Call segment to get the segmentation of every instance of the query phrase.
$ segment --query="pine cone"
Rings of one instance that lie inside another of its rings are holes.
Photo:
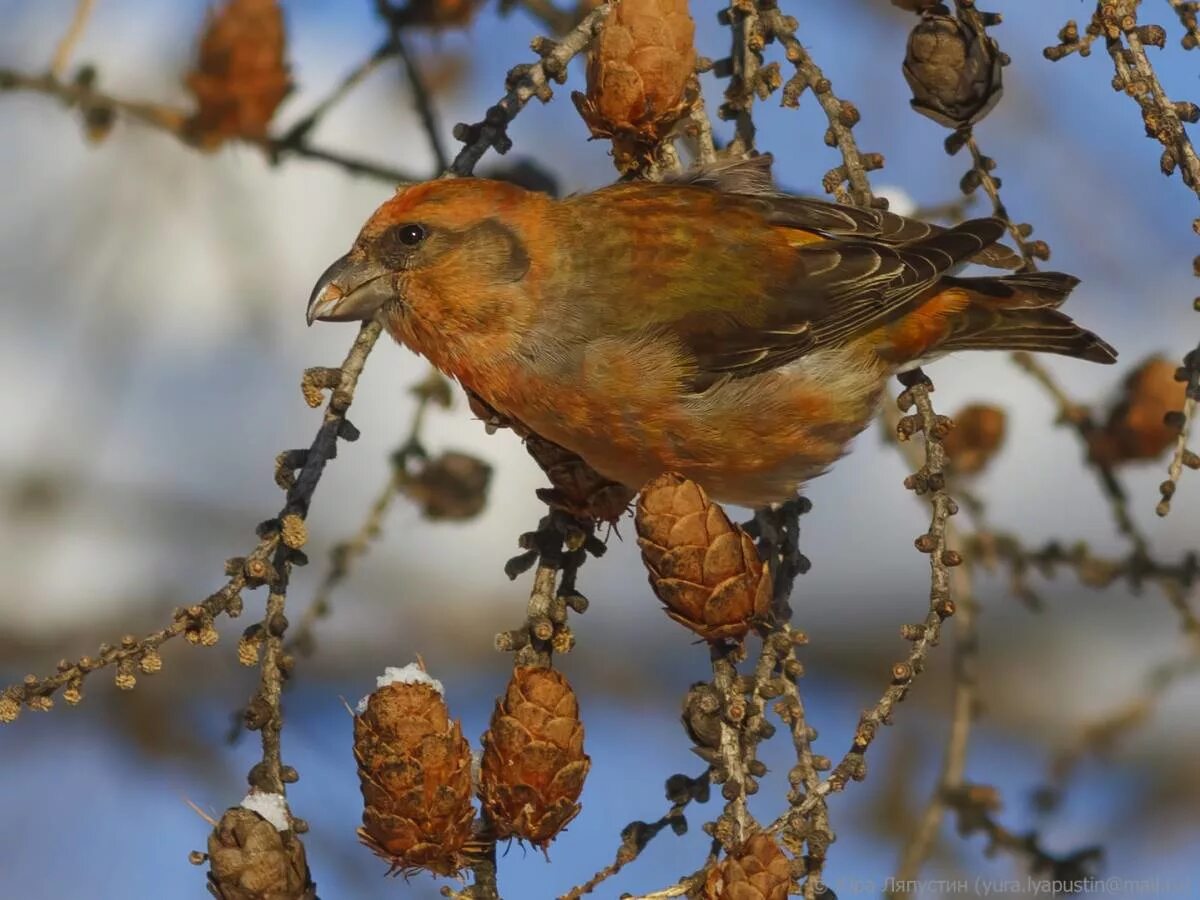
[[[534,434],[529,434],[524,447],[544,471],[554,487],[548,491],[539,492],[539,496],[551,506],[562,509],[579,518],[614,523],[627,512],[636,492],[621,484],[610,480],[593,469],[580,457],[561,447]]]
[[[1124,381],[1120,397],[1111,409],[1104,427],[1091,433],[1088,439],[1090,458],[1096,462],[1110,466],[1141,460],[1154,460],[1178,439],[1179,427],[1165,423],[1164,419],[1169,412],[1182,410],[1185,400],[1185,385],[1175,380],[1176,364],[1160,356],[1153,356],[1141,363]]]
[[[624,174],[648,160],[656,146],[688,112],[699,94],[695,73],[696,55],[693,39],[695,27],[685,0],[623,0],[608,17],[591,51],[587,71],[587,94],[574,92],[572,98],[594,137],[611,138],[616,166]]]
[[[407,480],[404,485],[404,493],[421,507],[425,517],[432,520],[467,520],[481,513],[486,505],[493,468],[485,462],[469,454],[453,451],[449,451],[427,461],[418,474]]]
[[[543,850],[580,811],[578,801],[591,761],[583,750],[584,730],[574,692],[562,674],[554,670],[535,667],[519,667],[515,668],[504,697],[497,701],[488,732],[484,733],[479,796],[493,823],[498,837],[524,839]]]
[[[965,407],[953,416],[953,428],[942,440],[952,471],[958,475],[973,475],[982,471],[1003,445],[1006,429],[1006,414],[1002,409],[984,404],[975,404]]]
[[[760,832],[749,838],[739,852],[727,858],[709,870],[704,887],[704,900],[786,900],[791,886],[790,863],[774,839],[768,834]]]
[[[390,874],[425,869],[438,875],[454,875],[466,866],[461,853],[471,836],[474,813],[471,798],[471,752],[458,721],[451,721],[438,682],[410,678],[413,669],[390,670],[379,688],[361,703],[354,724],[354,750],[364,801],[363,826],[358,833],[362,842],[391,864]],[[385,683],[392,673],[401,680]]]
[[[978,122],[996,105],[1002,93],[1002,57],[994,42],[985,34],[976,32],[965,23],[951,16],[926,14],[910,34],[903,72],[914,94],[911,104],[915,110],[948,128],[959,129]]]
[[[635,519],[639,545],[653,591],[667,607],[667,615],[709,641],[744,637],[756,620],[764,619],[769,613],[772,587],[766,563],[761,560],[749,534],[731,523],[721,506],[711,502],[698,485],[676,474],[666,474],[648,483],[642,490]]]
[[[210,868],[208,875],[208,891],[219,900],[316,900],[316,889],[309,874],[304,846],[297,836],[289,832],[282,832],[256,812],[239,806],[227,810],[210,833],[207,844]]]
[[[273,114],[292,87],[285,58],[286,38],[282,13],[277,0],[229,0],[218,12],[210,13],[201,42],[197,67],[187,78],[187,85],[197,99],[197,109],[185,126],[189,138],[204,150],[214,150],[228,139],[243,138],[254,141],[265,139]]]

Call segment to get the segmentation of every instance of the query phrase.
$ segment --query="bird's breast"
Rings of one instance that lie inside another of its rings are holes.
[[[852,348],[823,350],[774,372],[719,383],[701,393],[686,392],[683,361],[668,350],[623,346],[623,341],[596,340],[573,371],[550,374],[516,360],[483,378],[459,378],[499,412],[582,457],[600,473],[635,489],[665,471],[675,471],[695,480],[719,500],[753,506],[788,498],[803,483],[831,465],[872,418],[885,374],[871,354],[859,354]]]

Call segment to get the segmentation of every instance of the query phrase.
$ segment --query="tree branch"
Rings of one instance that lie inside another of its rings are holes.
[[[337,374],[327,385],[333,389],[320,426],[308,450],[293,451],[290,458],[301,471],[290,479],[286,500],[278,516],[260,526],[260,542],[246,557],[232,559],[225,564],[229,578],[223,586],[199,604],[177,611],[171,624],[140,639],[127,635],[115,645],[102,644],[96,657],[84,657],[73,663],[61,662],[56,674],[42,678],[30,675],[19,685],[13,685],[0,692],[0,721],[13,721],[23,707],[40,710],[51,708],[53,695],[65,687],[72,690],[67,702],[79,696],[79,687],[88,674],[115,665],[118,686],[128,690],[136,684],[135,669],[149,675],[162,668],[158,648],[168,640],[185,633],[194,644],[211,645],[217,641],[211,621],[221,615],[238,616],[242,610],[242,590],[266,585],[274,588],[282,573],[301,558],[294,553],[300,548],[287,545],[286,540],[296,542],[294,530],[289,538],[285,525],[303,522],[327,462],[336,455],[338,438],[351,439],[356,433],[346,419],[363,366],[382,329],[380,323],[364,323],[339,369],[323,371]]]

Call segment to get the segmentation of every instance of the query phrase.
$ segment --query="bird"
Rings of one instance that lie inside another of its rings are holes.
[[[1011,269],[1021,258],[1000,242],[1007,223],[987,216],[945,228],[888,212],[783,193],[774,186],[768,153],[748,160],[710,164],[661,181],[629,180],[559,200],[500,180],[449,178],[402,186],[368,219],[350,250],[321,275],[308,301],[308,322],[380,319],[388,332],[504,417],[576,454],[602,475],[634,490],[667,471],[692,479],[718,501],[754,508],[793,499],[805,483],[829,469],[873,419],[889,378],[959,350],[1038,350],[1098,363],[1114,363],[1117,351],[1058,309],[1080,280],[1064,273],[1027,271],[969,277],[958,274],[969,262]]]

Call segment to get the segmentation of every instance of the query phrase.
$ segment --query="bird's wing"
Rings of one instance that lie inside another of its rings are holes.
[[[763,154],[752,159],[721,162],[695,168],[674,178],[675,183],[705,187],[721,192],[755,198],[768,222],[776,225],[811,232],[828,237],[868,239],[891,245],[900,245],[918,242],[945,231],[944,227],[882,210],[849,206],[815,198],[780,193],[771,179],[771,154]],[[1022,258],[1009,248],[999,244],[993,244],[972,254],[969,261],[992,267],[1012,269],[1022,265]]]
[[[770,209],[766,218],[773,224],[810,231],[836,238],[864,238],[894,246],[913,244],[946,232],[944,227],[881,210],[853,207],[810,198],[782,195],[769,201]],[[965,260],[992,267],[1011,269],[1023,264],[1020,256],[1003,244],[993,243],[974,252]]]
[[[782,366],[817,348],[838,344],[904,315],[947,273],[997,239],[1005,230],[1000,219],[988,218],[969,221],[911,244],[896,246],[865,240],[831,240],[803,245],[795,250],[799,270],[792,290],[775,293],[759,310],[753,321],[723,313],[690,314],[670,324],[669,329],[694,358],[698,370],[694,387],[701,390],[724,377],[746,377]]]

